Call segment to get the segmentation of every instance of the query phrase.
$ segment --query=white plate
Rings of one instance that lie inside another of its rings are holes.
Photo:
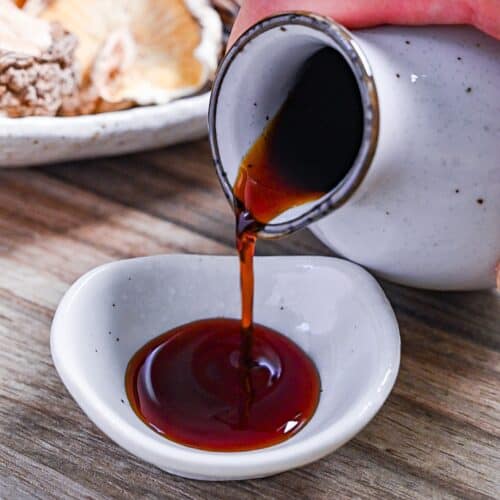
[[[115,112],[73,117],[40,117],[10,118],[0,117],[0,167],[20,167],[85,158],[114,155],[155,148],[204,137],[207,132],[207,115],[209,96],[209,92],[200,95],[180,99],[164,105],[141,107]]]
[[[180,445],[160,436],[140,421],[129,405],[125,394],[124,377],[128,361],[144,343],[175,326],[198,319],[213,317],[238,317],[240,308],[238,262],[236,257],[179,255],[151,257],[122,261],[102,266],[83,276],[70,288],[58,308],[51,330],[51,352],[58,373],[71,394],[87,415],[102,431],[123,448],[166,471],[186,477],[209,480],[240,479],[266,476],[303,465],[318,459],[340,447],[364,427],[377,412],[391,391],[398,372],[400,356],[400,340],[398,326],[392,309],[376,280],[359,266],[339,259],[320,257],[265,257],[255,259],[256,289],[255,303],[256,321],[275,329],[290,337],[314,360],[321,376],[322,391],[318,408],[308,425],[289,440],[271,447],[247,452],[207,452]]]

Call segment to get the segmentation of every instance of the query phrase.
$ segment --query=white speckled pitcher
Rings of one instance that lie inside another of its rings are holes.
[[[210,137],[216,167],[226,195],[232,200],[232,188],[241,159],[264,128],[266,115],[274,115],[285,99],[300,68],[313,53],[325,46],[332,46],[344,56],[357,80],[364,109],[364,136],[357,158],[345,179],[321,200],[290,210],[267,225],[262,232],[263,237],[279,236],[311,224],[312,232],[337,254],[362,264],[387,279],[416,287],[462,290],[494,287],[495,267],[500,258],[500,43],[469,27],[385,27],[357,31],[352,34],[330,20],[313,15],[291,13],[265,19],[246,32],[230,50],[220,66],[213,90],[209,115]]]

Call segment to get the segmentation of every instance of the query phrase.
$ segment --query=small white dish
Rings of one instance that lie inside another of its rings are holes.
[[[182,98],[163,105],[146,106],[125,110],[92,115],[69,117],[37,117],[15,118],[0,117],[0,167],[19,167],[86,158],[115,155],[162,147],[185,141],[197,139],[205,136],[207,132],[207,115],[209,99],[209,92],[199,95]]]
[[[185,477],[208,480],[246,479],[271,475],[312,462],[337,449],[362,429],[378,411],[392,389],[398,372],[400,357],[400,340],[398,327],[393,311],[382,290],[373,277],[357,265],[339,259],[320,257],[264,257],[256,259],[255,320],[288,335],[314,360],[321,376],[322,392],[317,411],[306,427],[289,440],[271,447],[247,452],[207,452],[183,446],[163,438],[140,421],[128,404],[124,386],[125,369],[132,355],[147,341],[179,324],[210,317],[240,317],[238,258],[188,255],[167,255],[120,261],[99,267],[80,278],[65,295],[56,312],[51,331],[51,352],[58,373],[71,394],[91,420],[115,442],[132,453],[166,471]]]

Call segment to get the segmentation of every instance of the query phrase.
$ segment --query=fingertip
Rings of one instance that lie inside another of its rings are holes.
[[[265,18],[278,13],[286,11],[288,6],[290,5],[290,0],[276,0],[272,1],[266,0],[253,0],[243,2],[232,29],[229,37],[226,52],[238,38],[242,34],[253,25],[259,21]]]
[[[237,16],[233,26],[229,37],[226,52],[239,37],[241,34],[258,21],[259,15],[256,13],[255,4],[254,2],[244,2]]]

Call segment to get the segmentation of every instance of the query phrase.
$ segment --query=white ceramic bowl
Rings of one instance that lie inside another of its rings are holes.
[[[54,362],[60,376],[73,397],[93,422],[115,442],[132,453],[168,472],[191,478],[213,480],[254,478],[270,475],[314,461],[337,449],[363,428],[377,412],[389,394],[397,376],[400,357],[400,338],[395,316],[383,292],[375,280],[359,266],[339,259],[319,257],[258,257],[255,262],[256,282],[255,310],[256,321],[278,330],[293,339],[316,362],[322,382],[321,400],[314,417],[302,431],[282,444],[250,452],[206,452],[179,445],[158,435],[137,418],[128,403],[124,386],[124,377],[127,363],[136,350],[149,340],[174,326],[201,318],[239,316],[238,262],[236,257],[176,255],[151,257],[122,261],[102,266],[83,276],[70,288],[59,306],[52,326],[51,349]]]

